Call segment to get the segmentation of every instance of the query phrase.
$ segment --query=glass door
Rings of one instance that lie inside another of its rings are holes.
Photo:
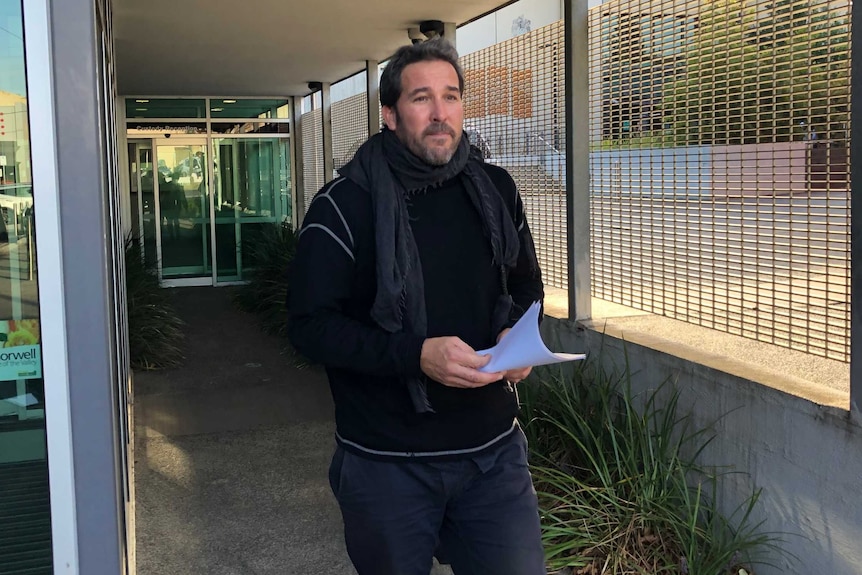
[[[289,140],[282,138],[233,138],[213,138],[214,162],[214,175],[216,283],[246,280],[255,266],[255,254],[264,242],[271,238],[270,234],[290,216]]]
[[[165,139],[157,141],[155,158],[156,210],[158,225],[157,243],[162,281],[179,280],[193,278],[207,278],[211,281],[212,272],[210,243],[211,225],[210,199],[208,181],[206,141],[202,139],[174,141]]]

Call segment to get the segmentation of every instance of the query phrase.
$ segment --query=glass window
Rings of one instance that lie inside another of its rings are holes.
[[[202,99],[188,99],[180,98],[176,99],[146,98],[126,98],[126,118],[130,119],[137,118],[206,118],[206,101]]]
[[[249,119],[289,119],[289,108],[287,99],[210,99],[210,114],[212,118]]]
[[[1,2],[0,7],[0,116],[0,507],[2,518],[0,533],[0,573],[51,572],[51,534],[45,424],[44,386],[42,376],[41,345],[38,293],[37,287],[38,269],[36,256],[28,108],[21,2]]]

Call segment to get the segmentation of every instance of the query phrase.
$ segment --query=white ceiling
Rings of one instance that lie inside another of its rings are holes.
[[[119,93],[123,95],[256,96],[307,95],[309,81],[334,82],[364,69],[366,60],[385,60],[401,45],[409,43],[407,29],[424,20],[439,20],[461,24],[506,4],[505,0],[115,0],[113,4],[116,67]]]

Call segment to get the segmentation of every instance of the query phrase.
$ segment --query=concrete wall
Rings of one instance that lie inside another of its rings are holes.
[[[711,151],[713,177],[712,182],[714,196],[751,196],[779,194],[805,193],[808,189],[808,153],[810,142],[780,142],[764,144],[712,146]]]
[[[613,149],[591,151],[590,156],[590,169],[593,189],[599,194],[618,193],[640,195],[685,195],[689,196],[710,195],[712,188],[712,166],[713,156],[709,147],[681,147],[677,148]]]
[[[463,26],[458,30],[456,41],[457,50],[461,56],[468,54],[507,40],[531,30],[535,30],[563,18],[562,2],[558,0],[519,0],[482,18]]]
[[[757,487],[763,490],[753,520],[764,520],[763,531],[787,533],[785,547],[797,556],[799,561],[781,562],[776,567],[756,566],[757,575],[799,574],[862,575],[862,508],[858,496],[862,483],[862,435],[857,412],[852,417],[845,408],[849,398],[796,386],[805,385],[794,381],[772,382],[792,392],[784,391],[755,382],[749,377],[733,375],[733,366],[726,370],[703,365],[710,362],[691,361],[691,354],[668,343],[643,338],[639,344],[627,333],[625,343],[612,326],[576,327],[567,321],[545,318],[542,335],[554,351],[586,351],[599,358],[603,365],[622,367],[628,361],[635,391],[647,390],[670,378],[681,392],[680,405],[684,413],[691,413],[697,426],[714,425],[717,437],[702,457],[702,463],[725,465],[742,473],[730,475],[721,494],[725,514],[733,510]],[[815,400],[802,399],[796,393],[811,395]]]
[[[720,196],[768,196],[808,192],[808,159],[809,142],[787,142],[749,145],[597,150],[590,153],[590,159],[593,188],[600,193],[625,193],[653,195]]]

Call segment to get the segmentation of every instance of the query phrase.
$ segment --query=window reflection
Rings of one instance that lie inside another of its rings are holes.
[[[0,573],[20,572],[21,566],[26,564],[28,572],[51,572],[50,514],[44,416],[45,412],[41,354],[41,328],[39,318],[32,173],[21,2],[0,2],[0,507],[3,523],[0,533]]]
[[[34,250],[35,234],[27,102],[25,76],[21,6],[7,2],[0,5],[0,383],[0,426],[14,426],[23,421],[44,418],[44,410],[41,380],[41,359],[36,259]]]

